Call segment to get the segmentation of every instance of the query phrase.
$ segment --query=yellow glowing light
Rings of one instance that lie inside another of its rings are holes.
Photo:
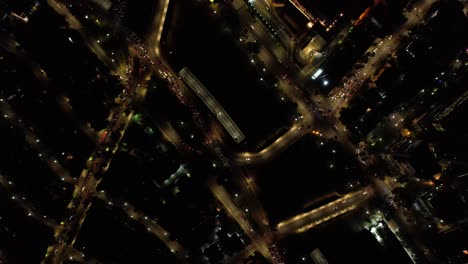
[[[412,133],[409,129],[405,128],[401,131],[402,136],[407,137],[411,136]]]

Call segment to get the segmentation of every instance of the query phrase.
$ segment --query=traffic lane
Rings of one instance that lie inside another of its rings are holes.
[[[333,219],[342,215],[348,212],[359,208],[358,205],[353,204],[340,210],[337,210],[332,213],[327,215],[323,217],[318,220],[306,225],[302,226],[299,228],[294,230],[294,233],[302,233],[323,223]]]
[[[213,194],[217,199],[221,203],[228,213],[239,225],[243,230],[246,235],[250,238],[252,242],[260,253],[267,259],[272,259],[268,249],[268,243],[265,239],[258,236],[246,219],[244,214],[234,203],[225,189],[221,186],[213,182],[209,182],[209,186]]]
[[[116,66],[113,62],[110,62],[110,60],[105,53],[96,42],[89,38],[82,30],[82,25],[66,8],[59,5],[53,0],[49,0],[48,3],[60,14],[66,17],[71,27],[77,29],[82,35],[89,47],[106,65],[110,66],[110,68],[115,70]],[[79,179],[79,183],[75,186],[79,189],[87,188],[87,191],[81,196],[77,207],[74,200],[71,201],[67,207],[70,207],[74,212],[75,219],[79,219],[80,224],[82,223],[86,215],[86,211],[89,207],[90,203],[85,202],[92,190],[92,186],[97,186],[91,181],[87,181],[88,178],[93,176],[85,168],[80,178],[84,178],[83,180]],[[58,227],[55,233],[59,236],[71,237],[68,228]],[[66,250],[59,246],[60,251],[58,255],[59,259],[56,257],[51,261],[55,263],[62,261]],[[127,79],[125,73],[119,75],[123,81]],[[77,220],[69,221],[64,225],[68,225]],[[76,238],[77,232],[79,230],[72,230],[76,232],[73,237]],[[55,244],[50,248],[55,249],[57,244]],[[109,124],[108,131],[111,127]],[[58,250],[54,250],[55,254]],[[101,145],[97,148],[100,149]],[[127,103],[132,100],[128,100]],[[55,236],[55,237],[57,241],[57,236]],[[86,186],[80,185],[85,184]],[[86,207],[85,203],[88,204]],[[74,242],[73,238],[72,244]]]
[[[361,191],[356,191],[358,192],[349,193],[340,198],[325,205],[314,209],[308,212],[297,215],[290,218],[286,220],[281,222],[277,225],[279,228],[286,225],[299,221],[317,213],[326,208],[333,207],[343,203],[343,201],[346,201],[352,197],[357,195],[361,193]]]
[[[265,162],[276,156],[286,148],[298,140],[304,135],[309,132],[304,127],[303,129],[302,125],[294,125],[291,129],[287,131],[284,135],[275,140],[274,142],[264,149],[257,153],[245,152],[237,154],[235,158],[237,163],[242,165],[243,164],[248,164],[260,162]]]
[[[258,55],[259,59],[264,63],[264,67],[270,71],[277,76],[283,76],[278,82],[277,86],[283,90],[289,98],[292,101],[298,104],[298,108],[300,113],[305,114],[308,110],[307,103],[304,101],[305,99],[300,89],[296,87],[294,83],[287,77],[285,67],[279,62],[274,57],[266,48],[262,47]]]
[[[266,21],[272,26],[275,33],[276,38],[279,38],[282,43],[283,47],[287,49],[292,49],[294,45],[294,41],[291,38],[292,33],[290,34],[286,33],[286,28],[282,24],[279,18],[276,14],[275,11],[271,11],[270,1],[266,0],[254,0],[256,1],[250,2],[257,10]]]
[[[290,220],[280,223],[277,228],[279,234],[284,234],[299,231],[304,231],[313,227],[323,222],[330,220],[334,218],[358,207],[359,204],[371,197],[370,189],[366,187],[366,189],[353,193],[319,208],[315,209],[308,213],[294,217]]]
[[[154,48],[149,50],[154,50],[156,56],[160,56],[160,42],[163,30],[169,4],[170,0],[164,0],[162,1],[158,1],[157,8],[154,17],[152,25],[151,33],[147,36],[150,38],[149,41],[154,46]]]
[[[378,46],[374,48],[376,55],[369,60],[366,64],[363,71],[365,73],[362,82],[354,82],[353,86],[349,87],[350,92],[355,92],[359,88],[363,82],[367,79],[377,70],[376,66],[380,65],[381,62],[387,58],[388,54],[392,53],[396,51],[400,44],[402,39],[406,36],[408,29],[413,27],[422,20],[423,17],[430,7],[430,6],[434,1],[426,0],[428,1],[419,2],[418,6],[411,10],[407,16],[407,20],[400,28],[397,32],[390,36],[385,38],[379,42]],[[334,101],[334,109],[337,110],[340,108],[346,107],[348,103],[352,96],[344,98],[339,97],[339,99]],[[338,86],[332,94],[336,94],[338,90],[342,90]],[[419,16],[417,14],[419,11],[423,14]],[[367,52],[371,52],[370,48]]]
[[[287,58],[287,53],[281,45],[274,40],[272,36],[268,33],[261,23],[257,21],[254,17],[252,17],[248,10],[246,6],[245,6],[238,10],[238,12],[243,29],[247,31],[247,32],[251,32],[253,37],[259,41],[276,57],[279,62],[286,62]]]
[[[260,24],[260,22],[256,22],[258,23],[253,24],[250,26],[251,32],[253,32],[255,37],[271,52],[280,63],[286,63],[287,61],[287,53],[282,46],[274,40],[270,34],[264,29],[263,25]]]
[[[229,115],[219,103],[200,81],[186,68],[181,70],[179,74],[183,79],[205,104],[221,123],[231,136],[237,143],[241,142],[245,137],[245,136]]]
[[[250,214],[250,216],[256,226],[258,230],[255,232],[266,235],[268,237],[270,236],[269,221],[266,213],[261,203],[258,199],[257,194],[258,189],[253,175],[244,175],[242,170],[237,167],[233,167],[233,171],[236,180],[241,189],[242,197],[246,201],[240,202],[239,199],[236,199],[237,204],[247,204]],[[236,193],[234,197],[239,197]]]
[[[75,186],[74,195],[79,194],[78,206],[75,202],[75,198],[71,200],[67,207],[73,210],[73,219],[67,219],[64,224],[65,227],[73,226],[78,220],[78,225],[76,230],[72,230],[68,228],[59,227],[59,232],[55,233],[59,236],[55,236],[56,242],[58,237],[64,236],[69,238],[73,238],[70,245],[72,246],[78,234],[78,231],[86,216],[87,211],[91,205],[90,198],[95,191],[96,186],[101,181],[97,181],[93,176],[93,165],[97,162],[101,165],[103,159],[96,154],[92,154],[96,160],[91,163],[86,164],[86,169],[83,170]],[[56,256],[66,256],[68,252],[60,252],[60,254],[56,255],[53,261],[55,263],[59,263],[64,259]],[[104,144],[101,143],[97,148],[99,150],[103,148]],[[100,165],[95,172],[98,173],[102,169]],[[112,124],[108,124],[108,132],[111,128]],[[59,250],[68,250],[65,248],[60,246]],[[126,129],[130,120],[131,119],[127,119]],[[73,231],[73,236],[69,233]],[[52,246],[52,248],[56,248],[56,246]],[[50,253],[49,249],[47,252]]]
[[[267,23],[275,24],[276,26],[276,20],[270,15],[274,13],[272,12],[270,12],[270,6],[268,2],[264,0],[257,0],[249,2],[254,6],[254,7],[260,14],[263,17],[269,22]]]
[[[256,162],[265,161],[269,160],[278,154],[286,148],[298,140],[303,136],[308,133],[313,125],[315,118],[310,112],[304,113],[303,119],[296,123],[284,134],[275,140],[275,141],[265,148],[258,152],[244,152],[235,154],[235,160],[240,164],[248,164]]]
[[[369,197],[372,193],[372,189],[367,187],[357,191],[350,193],[347,194],[342,197],[323,206],[314,209],[310,211],[293,217],[289,219],[278,224],[278,228],[286,224],[289,224],[314,215],[314,214],[318,213],[322,210],[329,208],[333,208],[337,206],[341,206],[345,205],[349,203],[352,203],[359,199],[363,197]]]
[[[63,5],[58,4],[56,0],[47,0],[48,4],[58,13],[65,17],[70,27],[78,31],[85,41],[87,45],[93,53],[95,53],[99,59],[115,73],[121,76],[125,76],[126,75],[119,71],[119,67],[110,59],[102,48],[98,45],[96,40],[84,32],[84,28],[77,18],[71,14],[71,12]]]
[[[158,237],[170,250],[170,251],[178,256],[179,260],[183,263],[187,263],[187,251],[176,241],[170,239],[169,232],[160,226],[155,220],[151,219],[140,212],[136,211],[133,205],[127,203],[126,202],[122,208],[127,214],[130,218],[134,219],[142,224],[147,227],[147,231]],[[106,197],[100,196],[103,200],[107,201]]]
[[[267,49],[262,48],[260,51],[259,56],[265,63],[269,68],[273,69],[274,73],[282,76],[284,73],[283,66],[275,60],[272,59],[273,55],[270,54]],[[250,15],[245,9],[240,9],[239,13],[243,21],[248,25],[247,28],[250,32],[254,32],[256,37],[266,42],[270,43],[268,38],[264,38],[265,34],[261,34],[260,25],[256,24],[248,24],[249,21]],[[295,90],[291,83],[286,82],[288,87],[287,92],[288,96],[294,101],[298,103],[299,109],[302,111],[308,111],[307,105],[303,100],[301,95],[299,95],[299,92]],[[260,153],[256,154],[252,153],[244,153],[243,158],[237,159],[237,161],[247,163],[254,160],[261,160],[260,154],[264,155],[264,161],[270,158],[275,155],[269,156],[267,155],[271,152],[267,149],[263,149]],[[283,140],[280,138],[271,145],[272,148],[279,147],[278,150],[281,150],[281,147],[287,146],[287,144],[282,145],[278,144]],[[292,127],[290,131],[293,131],[297,128]],[[292,141],[295,141],[293,137],[291,137]],[[274,152],[273,154],[278,153]]]

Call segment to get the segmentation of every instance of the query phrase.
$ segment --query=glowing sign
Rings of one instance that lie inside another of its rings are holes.
[[[314,79],[314,80],[320,76],[323,71],[324,70],[320,68],[313,74],[312,79]]]

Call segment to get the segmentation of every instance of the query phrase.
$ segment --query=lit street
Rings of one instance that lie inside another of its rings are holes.
[[[403,38],[408,35],[409,30],[421,22],[430,7],[435,1],[431,0],[418,1],[413,9],[405,13],[407,20],[395,33],[381,40],[377,40],[377,45],[370,47],[367,52],[371,53],[374,52],[375,56],[371,57],[362,69],[353,71],[353,75],[358,76],[350,81],[344,81],[339,85],[345,87],[344,92],[341,87],[337,87],[330,92],[330,103],[333,110],[337,113],[343,108],[345,108],[355,92],[357,92],[364,82],[370,78],[376,73],[381,63],[386,60],[388,56],[394,54]]]
[[[468,218],[466,140],[468,130],[464,125],[468,104],[468,12],[466,0],[365,1],[231,0],[170,1],[88,0],[0,1],[0,133],[0,263],[168,263],[221,264],[352,263],[411,264],[468,263]]]
[[[356,208],[363,202],[372,197],[372,189],[368,188],[348,194],[332,202],[308,212],[293,217],[281,222],[277,225],[278,231],[278,235],[284,235],[290,233],[301,233],[320,224]]]

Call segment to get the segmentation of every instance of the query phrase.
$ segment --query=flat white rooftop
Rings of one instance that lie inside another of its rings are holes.
[[[241,142],[245,139],[245,136],[229,115],[226,112],[223,108],[213,96],[206,88],[191,72],[186,66],[178,74],[197,95],[217,118],[228,132],[237,144]]]

